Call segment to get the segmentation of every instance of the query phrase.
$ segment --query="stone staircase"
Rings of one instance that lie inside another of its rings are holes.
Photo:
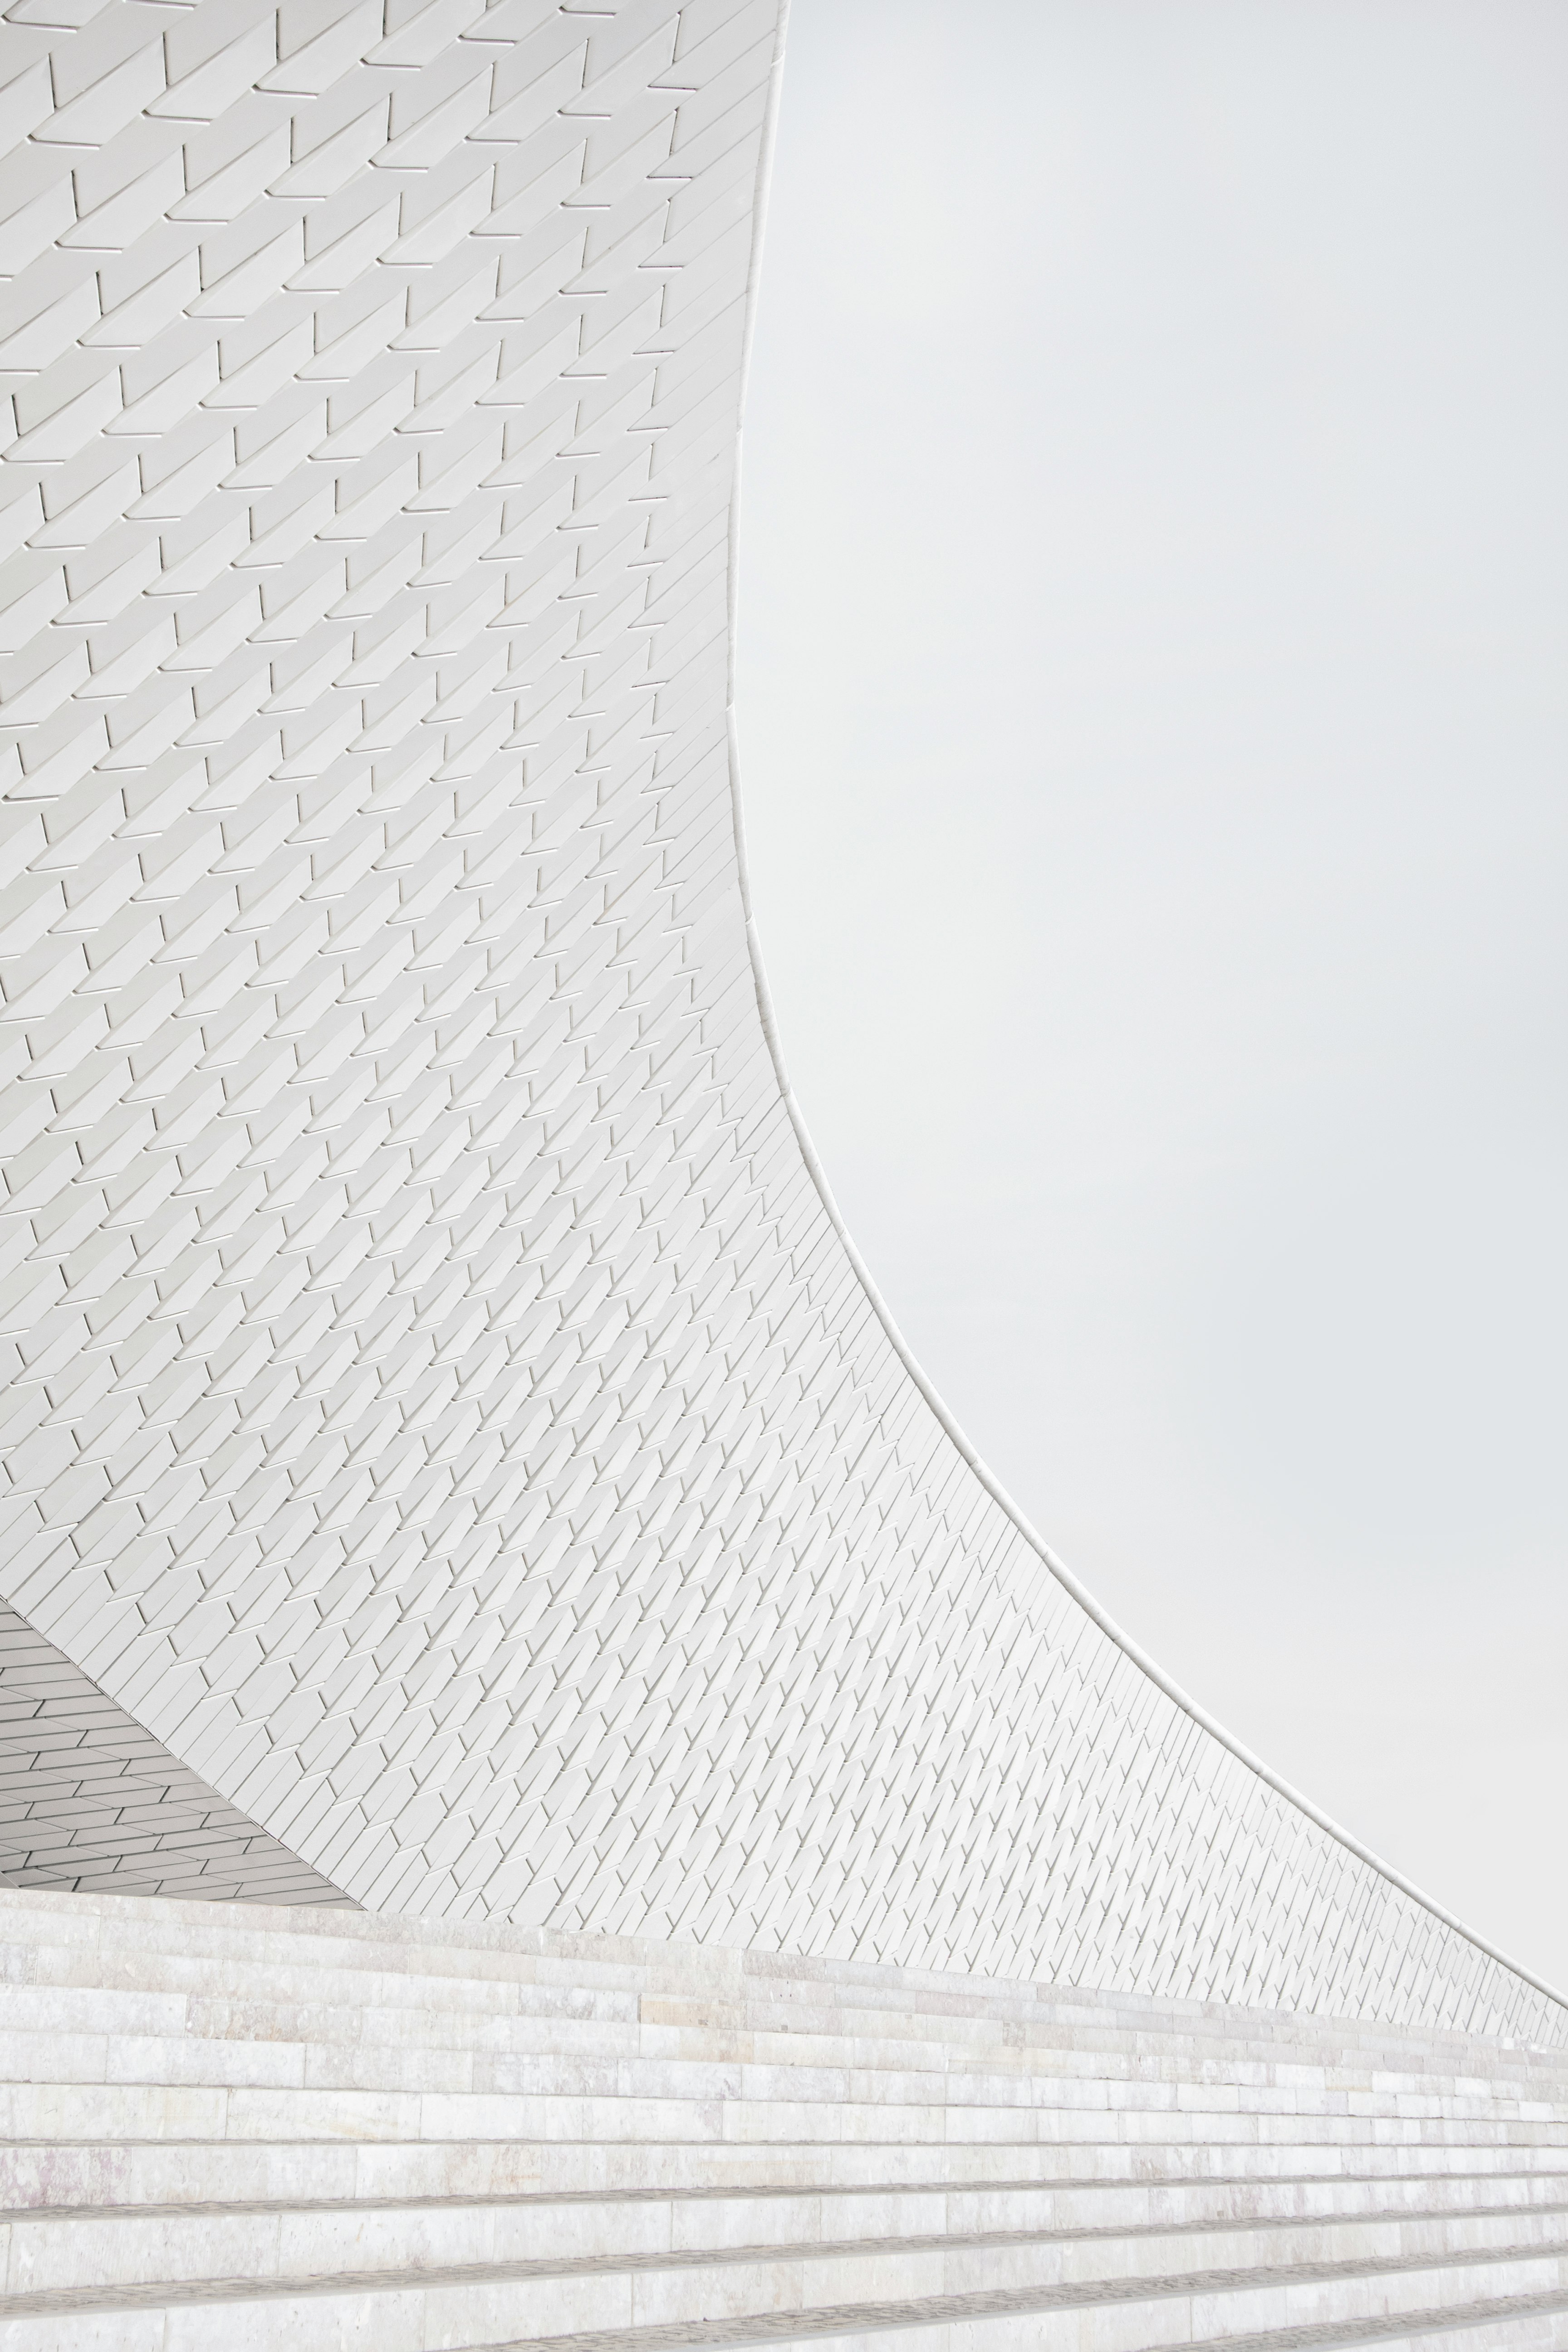
[[[906,2352],[1147,2352],[1167,2345],[1262,2352],[1366,2345],[1507,2352],[1568,2345],[1568,2054],[1408,2029],[730,1951],[390,1920],[362,1914],[6,1890],[0,1911],[0,2348],[117,2352],[396,2352],[569,2342],[574,2352],[678,2352],[678,2347],[806,2344]]]

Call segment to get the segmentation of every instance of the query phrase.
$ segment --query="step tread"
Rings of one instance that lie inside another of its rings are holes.
[[[893,2336],[899,2352],[968,2338],[977,2351],[1062,2335],[1129,2344],[1209,2336],[1214,2352],[1399,2344],[1415,2352],[1568,2344],[1568,2053],[1465,2032],[845,1962],[507,1929],[186,1903],[0,1897],[0,1986],[16,1988],[0,2057],[7,2074],[1,2229],[13,2251],[0,2336],[35,2343],[205,2334],[214,2318],[249,2346],[314,2340],[322,2326],[464,2341],[511,2330],[512,2352],[668,2352]]]
[[[1323,2042],[1310,2045],[1189,2031],[1068,2032],[1039,2021],[991,2021],[983,2031],[960,2031],[961,2020],[916,2020],[895,2011],[756,2014],[725,2021],[674,2019],[667,2002],[626,2000],[590,2008],[536,1987],[510,1986],[507,2000],[468,1999],[468,1979],[440,1979],[439,1989],[409,1979],[283,1990],[260,1969],[256,1986],[211,1979],[178,1983],[146,1969],[147,1982],[132,1985],[37,1976],[9,1979],[17,1993],[46,1992],[60,2009],[57,2017],[31,2020],[25,1999],[12,2032],[42,2042],[100,2042],[109,2035],[153,2043],[177,2038],[195,2024],[205,2040],[222,2041],[226,2019],[279,2043],[397,2050],[408,2047],[410,2030],[428,2021],[426,2046],[445,2053],[574,2054],[600,2033],[620,2055],[680,2064],[731,2062],[932,2074],[1060,2075],[1072,2080],[1157,2079],[1176,2070],[1214,2082],[1238,2077],[1384,2095],[1509,2098],[1559,2105],[1568,2098],[1568,2072],[1479,2042],[1461,2052],[1418,2053]]]
[[[584,2254],[303,2275],[129,2283],[0,2294],[0,2318],[223,2304],[258,2303],[426,2292],[433,2288],[489,2286],[564,2278],[826,2261],[910,2253],[919,2242],[889,2239],[603,2255]],[[1016,2289],[975,2290],[970,2294],[923,2300],[983,2307],[1051,2310],[1385,2279],[1422,2272],[1467,2271],[1484,2266],[1566,2259],[1568,2248],[1510,2245],[1302,2263],[1200,2270],[1150,2276],[1063,2282]],[[979,2246],[1036,2242],[1052,2233],[999,2233],[973,2242]],[[964,2251],[964,2242],[939,2236],[920,2250]],[[836,2308],[863,2315],[880,2306],[868,2303]],[[817,2318],[821,2307],[801,2305],[795,2318]],[[904,2324],[860,2317],[858,2326]]]
[[[825,2151],[771,2148],[761,2178],[747,2150],[744,2168],[715,2168],[704,2159],[695,2179],[685,2167],[671,2175],[542,2179],[536,2169],[516,2178],[517,2143],[384,2140],[369,2148],[353,2142],[173,2139],[67,2142],[49,2138],[9,2145],[9,2177],[29,2184],[13,2198],[6,2218],[25,2218],[50,2210],[84,2218],[164,2207],[196,2210],[257,2204],[286,2210],[320,2201],[406,2207],[427,2196],[462,2205],[489,2200],[616,2208],[661,2203],[874,2196],[1134,2196],[1192,2190],[1202,2195],[1302,2190],[1315,2196],[1358,2189],[1403,2194],[1492,2189],[1499,2210],[1513,2200],[1524,2208],[1568,2189],[1568,2168],[1559,2163],[1443,2164],[1419,2145],[1384,2152],[1405,2160],[1365,2167],[1273,2169],[1236,2162],[1246,2147],[1231,2149],[1232,2164],[1211,2167],[1209,2151],[1184,2148],[1182,2165],[1143,2168],[1149,2149],[1110,2151],[1140,2161],[1058,2171],[1050,2163],[1025,2171],[952,2162],[939,2175],[815,2169]],[[79,2185],[76,2195],[46,2200],[64,2162]],[[464,2168],[462,2187],[435,2189],[455,2164]],[[359,2158],[369,2156],[376,2179],[359,2177]],[[144,2159],[150,2179],[126,2171]]]
[[[755,2184],[684,2189],[542,2190],[367,2197],[192,2200],[119,2205],[0,2207],[0,2225],[108,2220],[214,2219],[364,2212],[514,2210],[536,2208],[778,2201],[856,2198],[1102,2194],[1109,2189],[1132,2192],[1310,2188],[1388,2187],[1392,2179],[1428,2185],[1434,2175],[1336,2175],[1326,2180],[1323,2175],[1237,2176],[1108,2183],[1089,2177],[1055,2180],[987,2181],[977,2188],[948,2181],[793,2185]],[[1489,2203],[1163,2222],[1091,2225],[889,2240],[911,2246],[1069,2242],[1080,2239],[1252,2228],[1330,2227],[1359,2223],[1503,2218],[1512,2214],[1568,2214],[1568,2197],[1514,2206]],[[1541,2179],[1539,2173],[1436,2175],[1457,2182]],[[881,2242],[826,2242],[827,2252],[851,2251]]]
[[[1131,2030],[1254,2032],[1286,2038],[1438,2049],[1487,2046],[1563,2064],[1564,2049],[1442,2029],[1345,2018],[1016,1979],[976,1979],[887,1965],[628,1938],[577,1937],[479,1922],[399,1922],[378,1916],[120,1896],[94,1903],[90,1924],[107,1935],[71,1937],[78,1953],[153,1949],[168,1932],[170,1955],[189,1955],[195,1939],[247,1952],[274,1967],[291,1953],[319,1968],[327,1953],[354,1969],[384,1966],[392,1972],[444,1978],[441,1955],[489,1962],[474,1971],[490,1981],[520,1971],[555,1979],[569,1970],[585,1981],[647,1979],[646,1990],[687,2000],[798,2000],[804,1991],[847,2006],[864,1997],[879,2002],[890,1990],[905,2011],[983,2015],[1012,2007],[1117,2021]],[[80,1922],[82,1896],[58,1894],[37,1902],[29,1890],[0,1890],[0,1919],[25,1927],[32,1918]],[[135,1946],[121,1941],[134,1926]]]
[[[119,1978],[104,1990],[184,1997],[187,1979],[254,1979],[266,1988],[286,1974],[307,1978],[313,1988],[342,1985],[342,2000],[358,2005],[379,1991],[388,1996],[427,1989],[448,2007],[456,1996],[489,2009],[516,1995],[603,2003],[631,2016],[641,2007],[667,2013],[657,2021],[728,2029],[759,2019],[780,2032],[811,2031],[817,2017],[854,2021],[861,2031],[882,2016],[895,2017],[904,2032],[1023,2031],[1044,2037],[1065,2034],[1121,2042],[1180,2040],[1183,2043],[1255,2044],[1286,2058],[1335,2051],[1380,2063],[1401,2060],[1423,2069],[1486,2060],[1517,2071],[1568,2073],[1568,2050],[1540,2050],[1496,2037],[1412,2033],[1343,2021],[1251,2011],[1218,2015],[1064,2013],[1057,2001],[1023,1986],[996,1985],[990,1997],[900,2000],[895,1989],[812,1985],[809,2001],[759,1989],[722,1996],[661,1981],[657,1973],[584,1969],[573,1975],[530,1959],[513,1970],[437,1969],[418,1964],[428,1956],[412,1953],[396,1966],[384,1955],[352,1959],[342,1955],[194,1950],[188,1943],[164,1950],[140,1941],[109,1951],[83,1944],[18,1943],[0,1937],[0,1953],[13,1954],[26,1970],[16,1980],[69,1987],[75,1975]],[[325,1990],[264,1992],[262,1998],[331,2005],[338,1994]]]
[[[224,1994],[165,1995],[165,2014],[116,2019],[117,1994],[81,1988],[83,2014],[34,2020],[22,2006],[19,2021],[5,2024],[5,2042],[42,2059],[132,2045],[153,2056],[195,2042],[208,2048],[262,2043],[275,2051],[380,2053],[389,2062],[416,2052],[447,2063],[469,2058],[627,2065],[677,2071],[734,2065],[806,2074],[858,2073],[930,2080],[1054,2080],[1067,2084],[1191,2083],[1198,2085],[1386,2097],[1445,2098],[1548,2107],[1568,2103],[1568,2085],[1542,2075],[1487,2070],[1479,2057],[1465,2070],[1309,2062],[1299,2056],[1176,2041],[1166,2046],[1088,2048],[1045,2040],[957,2042],[903,2034],[682,2027],[645,2020],[540,2015],[526,2011],[365,2002],[357,2006],[265,2000]]]
[[[663,2324],[510,2340],[489,2347],[489,2352],[725,2352],[725,2347],[956,2325],[1047,2309],[1030,2290],[999,2290],[911,2301],[759,2315],[752,2318]],[[1549,2291],[1535,2294],[1479,2300],[1463,2306],[1447,2305],[1358,2320],[1315,2322],[1186,2343],[1181,2352],[1355,2352],[1355,2347],[1568,2313],[1568,2292]]]

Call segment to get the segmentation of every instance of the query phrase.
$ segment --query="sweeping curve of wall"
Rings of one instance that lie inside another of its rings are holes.
[[[177,1766],[201,1822],[300,1860],[309,1894],[386,1910],[700,1939],[1565,2039],[1564,2009],[1365,1856],[1186,1706],[1076,1591],[978,1467],[906,1358],[837,1225],[783,1086],[749,935],[732,793],[728,635],[740,394],[782,27],[781,0],[19,0],[0,25],[0,191],[6,301],[1,1079],[5,1170],[0,1619],[103,1696],[98,1727]],[[101,1883],[152,1885],[126,1845]]]

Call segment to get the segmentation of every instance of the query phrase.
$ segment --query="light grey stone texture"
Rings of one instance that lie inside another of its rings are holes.
[[[784,22],[779,0],[367,0],[365,5],[17,5],[0,26],[5,667],[0,676],[0,1593],[190,1783],[159,1782],[177,1810],[199,1789],[274,1843],[226,1855],[237,1892],[275,1892],[278,1850],[369,1912],[678,1938],[1560,2040],[1566,2012],[1256,1767],[1113,1633],[1001,1497],[913,1369],[841,1232],[784,1086],[751,933],[737,824],[730,677],[740,398]],[[86,1783],[49,1834],[121,1874]],[[310,2090],[321,2104],[429,2097],[386,2083]],[[466,2098],[512,2099],[499,2052]],[[205,2092],[181,2085],[168,2112],[195,2129]]]
[[[548,2344],[569,2352],[673,2352],[703,2344],[852,2343],[1152,2352],[1167,2343],[1257,2352],[1473,2337],[1502,2352],[1558,2341],[1568,2324],[1568,2053],[1429,2031],[680,1945],[412,1923],[339,1912],[24,1892],[0,1895],[1,2072],[11,2105],[0,2135],[0,2345],[5,2352],[403,2346],[410,2350]],[[519,2072],[508,2102],[424,2093],[321,2102],[310,2086],[348,2053],[435,2054],[451,2080],[486,2062],[513,2029]]]

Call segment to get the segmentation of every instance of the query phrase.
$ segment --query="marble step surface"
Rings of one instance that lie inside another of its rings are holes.
[[[1568,2198],[1568,2161],[1557,2151],[1430,2148],[1408,2142],[1348,2150],[1147,2144],[1138,2147],[843,2146],[542,2145],[521,2139],[217,2139],[161,2136],[149,2138],[16,2140],[0,2144],[0,2209],[107,2208],[174,2202],[506,2196],[836,2195],[1125,2188],[1140,2190],[1233,2183],[1267,2188],[1297,2182],[1331,2192],[1348,2180],[1396,2199],[1451,2181],[1521,2183],[1543,2199]]]
[[[1196,2002],[1163,2002],[1131,1993],[1091,1993],[823,1960],[610,1938],[576,1938],[479,1927],[383,1920],[358,1914],[119,1898],[118,1916],[82,1916],[82,1897],[0,1889],[0,1948],[47,1955],[48,1982],[59,1982],[73,1956],[93,1984],[133,1978],[143,1962],[174,1982],[262,1969],[275,1992],[291,1979],[320,1993],[333,1975],[443,1987],[471,2001],[488,1986],[503,2001],[508,1985],[559,1990],[574,2000],[620,1998],[628,2016],[641,2004],[670,2003],[669,2021],[731,2026],[770,2018],[793,2032],[809,2031],[813,2009],[841,2032],[847,2019],[877,2034],[879,2011],[913,2038],[935,2017],[947,2038],[1023,2024],[1030,2031],[1178,2036],[1195,2044],[1211,2036],[1229,2047],[1240,2037],[1278,2052],[1331,2053],[1334,2063],[1352,2063],[1358,2053],[1384,2066],[1403,2052],[1419,2072],[1449,2056],[1470,2063],[1484,2048],[1490,2071],[1568,2079],[1568,2050],[1536,2051],[1452,2033],[1411,2032],[1388,2025]]]
[[[775,2263],[853,2247],[914,2261],[1013,2250],[1056,2263],[1066,2276],[1136,2273],[1405,2255],[1568,2248],[1568,2185],[1469,2179],[1438,2183],[1262,2184],[1242,2181],[1119,2189],[1016,2188],[973,2192],[872,2188],[857,2193],[461,2197],[165,2201],[118,2208],[41,2206],[0,2213],[0,2291],[11,2294],[154,2281],[300,2279],[331,2273],[587,2259],[668,2265],[687,2253]]]
[[[1568,2347],[1568,2062],[1562,2053],[1387,2026],[752,1954],[261,1908],[0,1892],[0,2352],[429,2352],[545,2345],[553,2352],[648,2352],[794,2342],[916,2352],[1152,2352],[1169,2344],[1289,2352],[1309,2342]]]
[[[1064,2097],[1092,2096],[1099,2086],[1143,2084],[1236,2084],[1256,2098],[1292,2099],[1315,2088],[1340,2098],[1373,2092],[1380,2100],[1514,2101],[1520,2108],[1538,2107],[1556,2079],[1543,2067],[1502,2073],[1479,2055],[1449,2071],[1349,2060],[1312,2064],[1211,2037],[1187,2045],[1182,2036],[1102,2038],[1103,2047],[1090,2051],[1037,2042],[911,2037],[889,2018],[886,2033],[795,2032],[781,2025],[748,2030],[666,2023],[644,2002],[631,2013],[573,2013],[560,2006],[367,2000],[271,1994],[15,1980],[5,1986],[4,2032],[57,2036],[63,2065],[74,2042],[87,2055],[108,2038],[130,2047],[171,2038],[182,2043],[231,2042],[395,2053],[413,2048],[433,2065],[447,2053],[659,2069],[780,2065],[837,2080],[847,2071],[874,2074],[890,2096],[900,2095],[889,2078],[952,2082],[968,2076],[999,2084],[1047,2076]]]
[[[1293,2330],[1403,2321],[1407,2330],[1485,2311],[1492,2322],[1568,2315],[1568,2250],[1516,2243],[1304,2259],[1299,2244],[1273,2262],[1235,2232],[1204,2242],[1239,2260],[1119,2272],[1108,2257],[1088,2275],[1073,2275],[1056,2245],[883,2247],[871,2241],[758,2255],[745,2250],[637,2260],[581,2256],[262,2280],[240,2277],[70,2288],[0,2296],[0,2347],[7,2352],[111,2343],[118,2352],[189,2352],[221,2342],[226,2352],[273,2352],[276,2347],[375,2345],[378,2352],[571,2343],[617,2334],[629,2352],[653,2352],[658,2344],[876,2338],[907,2331],[910,2344],[1092,2346],[1095,2352],[1147,2352],[1172,2343],[1290,2342]]]
[[[839,2104],[865,2096],[879,2104],[1144,2109],[1223,2109],[1239,2115],[1341,2114],[1547,2123],[1562,2111],[1555,2081],[1545,2071],[1497,2080],[1480,2053],[1462,2073],[1421,2075],[1385,2068],[1272,2066],[1212,2051],[1184,2054],[1179,2038],[1153,2056],[1142,2047],[1085,2059],[1041,2050],[952,2048],[772,2034],[742,2042],[696,2028],[679,2033],[626,2020],[544,2020],[492,2013],[208,1996],[29,1982],[6,1987],[0,2071],[12,2081],[221,2083],[404,2092],[531,2089],[536,2095],[705,2100],[739,2095]]]
[[[672,2032],[639,2019],[541,2018],[460,2009],[251,1998],[11,1981],[4,2011],[8,2038],[0,2068],[11,2080],[223,2082],[398,2094],[515,2092],[524,2081],[537,2095],[587,2096],[609,2083],[616,2097],[707,2099],[787,2084],[789,2100],[841,2103],[859,2091],[882,2103],[1161,2111],[1173,2105],[1263,2116],[1321,2114],[1547,2125],[1563,2104],[1552,2071],[1538,2066],[1501,2076],[1483,2051],[1459,2071],[1423,2073],[1351,2063],[1320,2067],[1259,2063],[1245,2051],[1183,2050],[1179,2037],[1089,2054],[1036,2047],[994,2049],[773,2033],[743,2041],[694,2027]],[[25,2137],[26,2118],[16,2115],[9,2128]]]
[[[10,2084],[12,2136],[23,2136],[29,2099],[135,2095],[153,2086],[199,2109],[205,2095],[219,2092],[237,2110],[295,2098],[304,2113],[324,2102],[361,2101],[367,2112],[453,2099],[468,2104],[501,2097],[514,2104],[528,2133],[545,2138],[619,2134],[629,2117],[642,2136],[712,2137],[715,2117],[746,2113],[752,2137],[929,2137],[934,2118],[968,2118],[979,2136],[1019,2138],[1145,2132],[1159,2126],[1176,2137],[1211,2129],[1219,2137],[1316,2136],[1326,2124],[1352,2139],[1406,2125],[1432,2125],[1440,2134],[1561,2145],[1566,2126],[1560,2105],[1466,2086],[1445,2090],[1374,2089],[1163,2075],[1062,2080],[1043,2068],[1025,2073],[926,2073],[795,2065],[781,2052],[769,2063],[616,2055],[277,2038],[263,2026],[258,2034],[0,2032],[0,2079]]]
[[[524,2093],[398,2093],[186,2084],[14,2083],[0,2086],[0,2139],[279,2138],[512,2139],[543,2147],[623,2144],[767,2149],[783,2146],[942,2147],[960,2139],[1013,2152],[1043,2145],[1112,2144],[1131,2148],[1263,2147],[1281,2156],[1316,2147],[1357,2154],[1370,2147],[1417,2143],[1460,2152],[1542,2150],[1568,2156],[1568,2122],[1429,2118],[1408,2121],[1372,2115],[1242,2116],[1225,2110],[1104,2111],[749,2100],[741,2095],[713,2101],[535,2097]]]

